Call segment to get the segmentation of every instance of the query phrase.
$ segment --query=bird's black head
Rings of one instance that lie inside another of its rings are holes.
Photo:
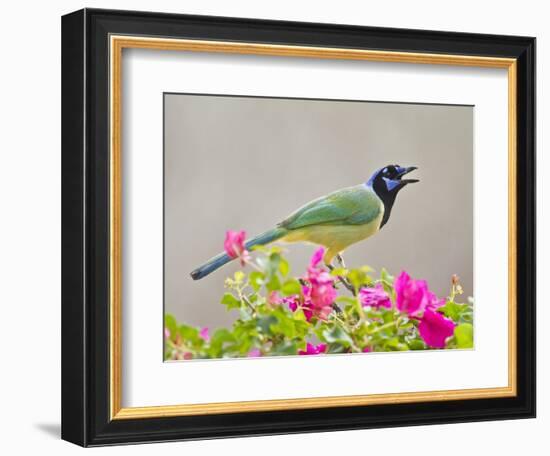
[[[403,179],[404,176],[412,171],[417,169],[417,167],[402,167],[398,165],[388,165],[375,172],[366,184],[367,186],[371,187],[382,201],[384,205],[384,215],[380,227],[384,226],[388,220],[398,192],[408,184],[419,182],[418,179]]]

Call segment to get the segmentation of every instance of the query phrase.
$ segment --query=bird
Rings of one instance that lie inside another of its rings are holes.
[[[276,241],[313,243],[325,247],[324,262],[328,266],[332,265],[335,256],[343,266],[342,252],[348,247],[377,233],[388,221],[398,193],[408,184],[419,182],[419,179],[403,179],[404,176],[418,168],[416,166],[404,167],[397,165],[388,165],[375,171],[367,182],[337,190],[324,196],[317,198],[302,206],[280,222],[273,228],[246,241],[244,245],[248,251],[255,246],[266,245]],[[220,253],[190,273],[193,280],[200,280],[234,259],[226,253]]]

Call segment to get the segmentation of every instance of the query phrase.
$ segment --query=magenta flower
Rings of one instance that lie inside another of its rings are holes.
[[[288,306],[293,312],[297,312],[296,311],[301,304],[300,296],[296,295],[286,297],[282,299],[283,302],[288,305]]]
[[[370,306],[376,308],[384,307],[387,308],[391,308],[392,304],[389,295],[385,291],[382,284],[378,283],[374,288],[361,288],[359,295],[360,300],[363,307]]]
[[[324,254],[324,248],[320,247],[312,256],[308,270],[306,280],[310,282],[310,287],[303,287],[303,293],[307,303],[309,299],[313,313],[321,318],[325,319],[332,310],[332,305],[336,299],[337,293],[333,285],[334,279],[324,268],[319,266]]]
[[[320,263],[324,256],[324,249],[325,248],[321,247],[315,251],[310,260],[310,263],[309,268],[317,268],[318,264]]]
[[[365,346],[362,350],[363,353],[368,353],[372,352],[372,348],[369,346]]]
[[[245,247],[246,232],[243,230],[237,232],[235,231],[228,230],[225,237],[224,246],[225,251],[229,257],[234,258],[240,258],[242,267],[245,264],[249,257],[249,254]]]
[[[169,339],[171,334],[170,335],[170,331],[166,326],[164,329],[164,335],[165,339]]]
[[[311,320],[314,315],[313,308],[311,301],[308,296],[309,292],[309,287],[303,286],[302,288],[303,296],[295,295],[283,298],[283,302],[288,305],[289,309],[295,312],[300,308],[303,312],[305,317],[308,322]]]
[[[207,342],[210,340],[209,332],[209,328],[208,327],[204,327],[200,330],[199,334],[201,338]]]
[[[399,311],[408,313],[410,315],[416,315],[420,313],[430,305],[434,305],[438,298],[433,293],[429,291],[427,283],[425,280],[414,280],[403,270],[400,275],[394,280],[394,287],[396,294],[396,306]]]
[[[315,346],[311,343],[307,343],[306,348],[306,350],[299,350],[298,353],[300,355],[315,355],[325,353],[327,346],[326,344],[319,344]]]
[[[278,292],[276,291],[271,291],[268,296],[267,299],[267,303],[272,306],[277,306],[285,302],[285,298],[281,298]]]
[[[249,357],[262,357],[260,349],[256,348],[255,348],[251,350],[250,350],[247,355]]]
[[[300,308],[303,312],[309,322],[314,316],[325,321],[333,310],[332,305],[336,297],[336,291],[333,286],[334,278],[323,268],[319,266],[324,254],[324,249],[320,248],[312,256],[305,280],[309,281],[309,285],[302,285],[302,296],[297,295],[283,298],[283,302],[288,305],[291,310],[295,312]]]
[[[443,306],[446,302],[445,299],[439,299],[435,294],[431,293],[431,297],[428,304],[427,303],[427,308],[434,310],[438,309],[438,308]]]
[[[303,286],[302,289],[304,298],[303,309],[308,322],[313,315],[325,321],[333,309],[332,305],[336,297],[336,292],[332,285],[332,280],[324,282],[311,283],[311,286]]]
[[[452,336],[454,332],[455,324],[452,320],[446,318],[440,313],[434,310],[429,306],[424,312],[423,316],[420,321],[418,328],[420,335],[427,345],[434,348],[444,348],[446,340],[448,337]]]

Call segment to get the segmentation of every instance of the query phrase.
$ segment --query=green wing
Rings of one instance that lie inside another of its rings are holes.
[[[380,214],[381,208],[380,200],[373,190],[363,185],[360,185],[336,191],[330,194],[314,200],[299,209],[282,221],[279,226],[291,230],[314,225],[360,225],[368,223],[374,219]]]

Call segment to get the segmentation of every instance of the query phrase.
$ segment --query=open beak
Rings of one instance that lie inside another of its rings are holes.
[[[406,184],[419,182],[419,180],[417,179],[402,179],[402,177],[411,172],[417,169],[417,167],[413,166],[412,167],[404,168],[400,168],[399,173],[399,177],[402,183]]]

